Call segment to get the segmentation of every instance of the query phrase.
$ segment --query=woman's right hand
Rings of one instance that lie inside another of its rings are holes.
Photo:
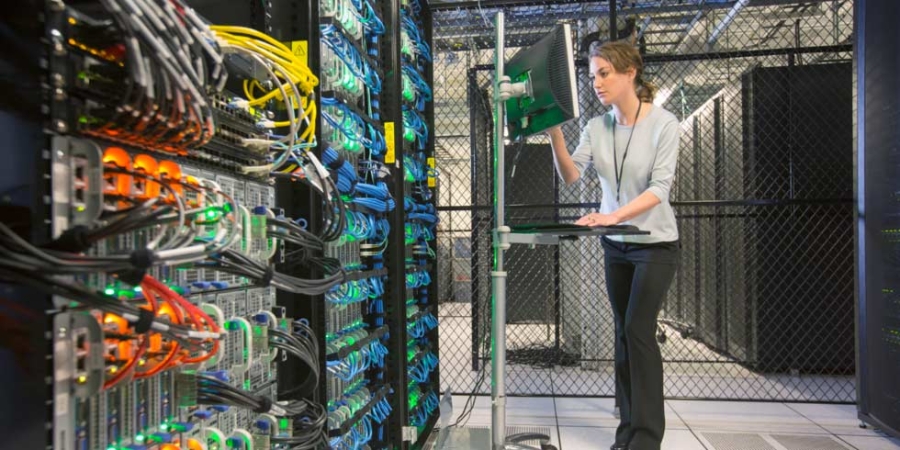
[[[567,185],[572,184],[580,178],[580,173],[576,168],[566,147],[565,137],[559,125],[546,130],[546,134],[548,135],[553,152],[554,158],[554,163],[559,174],[563,179]]]

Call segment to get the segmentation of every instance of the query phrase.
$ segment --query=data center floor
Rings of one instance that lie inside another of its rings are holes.
[[[666,400],[667,427],[662,450],[764,450],[843,450],[847,449],[868,450],[900,450],[900,439],[891,438],[872,428],[860,429],[855,405],[838,404],[776,403],[722,401]],[[618,420],[613,416],[614,404],[613,398],[509,397],[507,413],[507,425],[511,427],[539,426],[551,429],[551,443],[561,450],[604,450],[612,444]],[[466,427],[489,427],[491,422],[490,396],[477,396]],[[455,420],[467,398],[456,394],[453,398]]]

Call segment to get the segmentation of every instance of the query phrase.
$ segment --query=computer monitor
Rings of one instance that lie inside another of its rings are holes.
[[[512,83],[526,82],[526,92],[524,96],[508,99],[506,106],[507,122],[510,140],[515,141],[541,132],[580,116],[575,75],[574,51],[570,24],[558,24],[546,35],[533,45],[518,52],[505,66],[505,75],[510,77]]]

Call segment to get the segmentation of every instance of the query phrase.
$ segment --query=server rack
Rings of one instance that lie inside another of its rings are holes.
[[[335,313],[326,295],[295,294],[248,282],[238,275],[217,275],[211,288],[201,269],[179,272],[179,281],[196,284],[191,302],[212,304],[250,319],[256,309],[277,311],[283,317],[307,320],[320,342],[321,377],[353,356],[364,354],[372,363],[359,373],[353,395],[334,395],[340,384],[323,382],[313,389],[309,366],[281,358],[257,376],[251,369],[240,384],[264,391],[273,398],[284,389],[292,392],[279,399],[306,399],[325,404],[335,399],[351,412],[340,420],[328,420],[329,446],[365,423],[374,430],[368,444],[373,448],[421,447],[437,417],[436,402],[429,400],[429,408],[410,407],[408,385],[419,391],[426,387],[435,399],[438,387],[436,302],[427,290],[436,272],[434,233],[435,174],[433,170],[433,103],[398,99],[410,88],[417,100],[432,83],[431,66],[418,54],[404,55],[404,18],[408,19],[417,36],[413,45],[430,46],[430,16],[426,5],[363,1],[356,6],[371,19],[396,18],[386,26],[391,38],[368,32],[349,44],[382,80],[384,93],[369,92],[355,105],[318,85],[313,97],[339,100],[328,105],[363,116],[369,146],[378,146],[378,133],[386,150],[384,122],[395,124],[395,164],[383,166],[384,205],[397,198],[396,208],[363,206],[352,210],[381,221],[416,225],[420,231],[414,235],[407,233],[410,227],[396,226],[391,234],[356,236],[355,252],[336,244],[313,256],[334,256],[342,261],[344,281],[339,288],[369,283],[365,308],[358,304],[356,317]],[[43,11],[64,12],[65,2],[32,2],[19,10],[21,20],[13,28],[22,47],[36,51],[11,70],[28,96],[16,109],[4,104],[2,120],[8,147],[18,149],[6,166],[9,203],[4,208],[4,223],[15,223],[13,216],[33,218],[16,226],[38,246],[53,239],[50,218],[57,204],[50,189],[52,150],[61,145],[46,136],[69,132],[70,117],[41,116],[41,103],[54,98],[45,72],[42,79],[40,59],[55,51],[60,43],[47,38],[54,28],[34,19]],[[15,299],[42,299],[20,312],[27,317],[13,317],[19,326],[27,320],[43,323],[26,334],[30,345],[43,351],[31,352],[22,369],[35,376],[28,381],[8,371],[11,398],[22,398],[15,410],[5,409],[3,423],[16,425],[7,435],[22,448],[82,446],[80,435],[95,435],[103,414],[95,415],[80,428],[62,430],[53,420],[70,400],[59,395],[70,387],[42,383],[52,373],[56,361],[69,357],[58,347],[54,356],[52,331],[77,323],[54,313],[50,299],[13,285],[5,293]],[[224,2],[191,0],[187,3],[212,23],[245,27],[260,31],[288,45],[295,55],[305,54],[306,63],[317,73],[324,72],[322,34],[344,39],[347,29],[326,29],[323,25],[337,25],[338,20],[323,13],[323,3],[287,1]],[[310,233],[320,233],[327,211],[323,211],[321,194],[298,183],[281,180],[269,185],[189,158],[184,175],[216,179],[231,198],[283,212],[286,217],[304,220]],[[188,435],[166,422],[120,441],[91,441],[89,448],[124,445],[167,448],[169,437],[180,436],[175,444],[188,449]],[[318,145],[312,152],[328,164],[333,179],[340,179],[341,161],[351,160],[354,173],[359,168],[353,155],[339,154],[337,163],[324,150],[332,136],[325,136],[323,116],[315,118]],[[142,406],[147,398],[166,397],[178,381],[166,374],[158,386],[147,387],[150,397],[141,397],[144,384],[136,385],[134,398],[116,394],[124,410]],[[254,427],[252,414],[234,411],[212,416],[220,428]],[[285,261],[282,246],[276,271],[313,279],[324,276],[321,268],[297,268]],[[340,346],[328,329],[338,321],[359,322]],[[415,70],[421,84],[409,87],[402,76],[404,64]],[[406,127],[403,111],[408,106],[417,111],[418,120]],[[418,367],[425,382],[410,384],[410,368]],[[284,120],[285,109],[268,111],[268,119]],[[412,288],[407,290],[407,275],[421,274]],[[404,191],[410,194],[410,210],[404,210]],[[409,335],[416,335],[418,348],[407,345]],[[396,343],[401,352],[389,354],[387,345]],[[361,198],[379,198],[381,192],[356,195]],[[365,397],[359,396],[362,385],[371,388]],[[160,419],[152,406],[149,422]],[[173,279],[165,278],[173,289],[180,289]],[[410,179],[406,176],[407,166],[416,172]],[[119,419],[143,421],[142,415]],[[413,140],[405,139],[405,131],[415,134]],[[422,349],[408,358],[410,348]],[[262,440],[255,442],[258,448],[267,448]],[[378,251],[384,237],[389,245]],[[57,93],[55,101],[62,102],[65,96]],[[345,192],[348,203],[355,196]]]
[[[900,69],[900,43],[896,38],[897,3],[883,0],[859,0],[853,5],[857,33],[855,43],[856,57],[855,77],[857,92],[855,117],[856,133],[856,268],[856,294],[858,409],[860,419],[895,436],[900,436],[900,386],[896,381],[900,375],[900,342],[897,338],[900,331],[900,312],[897,296],[897,212],[896,193],[898,160],[896,150],[900,135],[897,125],[897,102],[900,83],[896,75]]]

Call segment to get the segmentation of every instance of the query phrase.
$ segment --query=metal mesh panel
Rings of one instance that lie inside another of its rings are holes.
[[[619,36],[633,36],[645,59],[645,76],[660,87],[654,103],[672,112],[681,122],[681,144],[676,178],[671,195],[679,226],[682,260],[660,317],[658,339],[663,354],[667,397],[854,402],[852,150],[852,1],[621,1],[616,13]],[[442,386],[456,393],[490,392],[489,358],[491,241],[493,188],[491,91],[494,6],[483,1],[480,8],[470,3],[434,10],[436,166],[439,172],[439,255],[443,262],[439,279]],[[601,246],[598,239],[585,239],[551,247],[509,250],[508,393],[526,395],[613,396],[613,315],[607,299]],[[566,186],[555,175],[548,139],[535,135],[523,145],[509,144],[506,149],[509,223],[572,221],[599,208],[600,184],[592,167],[577,184]],[[567,3],[505,6],[507,58],[536,41],[558,21],[570,21],[576,31],[576,48],[585,48],[588,41],[610,37],[609,2]],[[578,54],[577,72],[582,119],[562,126],[571,153],[587,120],[607,111],[592,93],[583,51]]]

